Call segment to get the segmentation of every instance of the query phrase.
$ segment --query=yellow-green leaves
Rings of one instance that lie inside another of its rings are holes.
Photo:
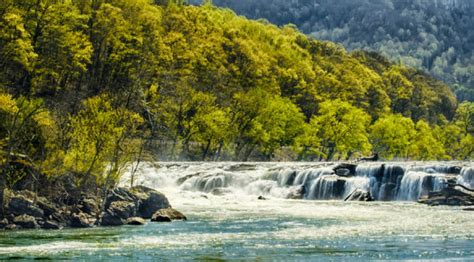
[[[412,120],[398,114],[396,115],[389,115],[382,117],[375,122],[371,127],[370,139],[374,147],[374,149],[382,158],[391,159],[395,157],[400,158],[408,158],[410,152],[412,140],[416,134],[415,126]]]
[[[88,99],[84,103],[83,109],[75,116],[71,117],[70,123],[71,131],[69,134],[70,144],[65,156],[64,163],[65,167],[76,175],[78,184],[82,184],[94,177],[97,184],[104,184],[107,176],[106,171],[107,166],[113,169],[112,175],[116,176],[120,174],[120,170],[127,161],[131,148],[127,147],[129,140],[135,133],[137,128],[143,121],[139,115],[122,108],[115,108],[111,105],[109,97],[103,95]]]
[[[365,154],[370,152],[371,146],[368,140],[367,128],[371,119],[369,115],[362,110],[350,105],[349,103],[338,100],[324,102],[320,104],[319,114],[311,119],[309,132],[314,132],[321,140],[321,149],[326,159],[333,160],[336,155],[340,158],[350,157],[354,154]]]

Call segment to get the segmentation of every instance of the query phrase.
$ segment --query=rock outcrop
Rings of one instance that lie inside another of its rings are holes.
[[[440,205],[457,206],[470,206],[474,205],[474,194],[462,191],[456,187],[455,188],[449,187],[437,192],[430,192],[426,195],[421,197],[418,201],[420,203],[429,205],[434,206]]]
[[[356,189],[347,196],[344,200],[345,201],[360,201],[367,202],[374,201],[374,199],[371,195],[370,192],[365,191],[360,189]]]
[[[96,225],[105,226],[136,225],[142,225],[146,223],[144,219],[151,219],[156,213],[155,220],[168,220],[177,219],[186,220],[186,217],[181,213],[173,209],[165,195],[153,189],[142,186],[137,186],[130,189],[122,188],[116,188],[110,191],[104,201],[102,214],[99,200],[93,196],[82,196],[80,200],[76,202],[67,204],[67,203],[56,204],[49,201],[45,198],[39,197],[34,193],[26,190],[13,192],[7,202],[6,206],[8,214],[3,220],[0,220],[0,228],[9,229],[28,229],[32,228],[55,229],[60,229],[64,227],[83,228],[92,227]],[[164,216],[160,219],[158,216]]]
[[[152,217],[155,212],[161,209],[171,207],[169,202],[165,195],[153,189],[142,186],[135,186],[130,190],[135,196],[139,201],[138,209],[137,212],[137,216],[148,219]]]
[[[187,217],[185,216],[180,212],[172,208],[164,208],[166,209],[161,209],[156,212],[153,216],[151,220],[151,221],[156,222],[170,222],[168,221],[175,220],[187,220]]]

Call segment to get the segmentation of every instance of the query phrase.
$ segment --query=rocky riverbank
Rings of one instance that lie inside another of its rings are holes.
[[[169,222],[173,220],[186,220],[186,217],[178,211],[173,209],[165,195],[153,189],[142,186],[137,186],[130,188],[115,188],[108,193],[104,201],[91,195],[84,195],[78,202],[69,204],[55,202],[47,199],[27,190],[9,192],[5,208],[6,214],[0,222],[0,227],[8,230],[17,229],[34,229],[38,228],[47,229],[60,229],[65,227],[78,228],[83,228],[99,226],[141,225],[145,224],[147,220],[155,222]]]

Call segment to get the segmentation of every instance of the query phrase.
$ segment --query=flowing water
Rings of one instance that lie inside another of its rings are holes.
[[[165,163],[143,164],[136,178],[137,183],[157,189],[166,194],[173,206],[188,216],[188,222],[152,223],[139,227],[128,226],[107,228],[71,229],[56,231],[35,230],[31,231],[0,232],[0,259],[73,259],[132,260],[143,259],[176,260],[320,260],[415,259],[429,259],[474,260],[474,213],[464,211],[459,207],[433,207],[417,204],[414,200],[428,192],[442,189],[449,180],[471,187],[474,183],[474,168],[472,162],[419,163],[363,163],[354,168],[333,169],[338,164],[324,163]],[[367,190],[378,202],[343,202],[344,198],[356,189]],[[130,178],[126,177],[122,183],[127,186]],[[267,200],[256,200],[260,196]]]

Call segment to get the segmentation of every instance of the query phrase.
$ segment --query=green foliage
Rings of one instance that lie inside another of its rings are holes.
[[[398,115],[387,115],[377,120],[371,127],[370,139],[375,151],[382,157],[387,159],[398,158],[402,158],[407,159],[410,154],[412,138],[416,135],[415,125],[411,119]]]
[[[71,130],[68,135],[70,141],[69,146],[64,157],[64,167],[76,175],[78,184],[82,185],[87,182],[91,178],[95,178],[95,182],[100,185],[113,181],[117,182],[117,177],[121,174],[121,170],[129,160],[133,151],[133,147],[128,145],[131,141],[129,140],[143,120],[140,116],[124,108],[115,108],[111,105],[110,100],[107,96],[97,96],[84,101],[83,109],[70,119],[70,126]]]
[[[350,50],[362,49],[375,51],[391,58],[392,61],[400,61],[409,66],[424,70],[450,84],[455,90],[459,100],[474,101],[474,56],[472,56],[474,19],[472,15],[474,11],[474,2],[470,0],[428,0],[412,1],[390,0],[341,0],[337,1],[317,0],[308,1],[304,0],[289,1],[285,0],[215,0],[213,4],[230,8],[239,14],[254,19],[267,19],[271,22],[278,25],[294,24],[302,31],[319,39],[337,42],[342,44]],[[200,3],[202,0],[194,0],[193,3]]]
[[[367,113],[360,109],[350,105],[349,103],[338,100],[328,101],[321,104],[318,116],[315,116],[311,119],[309,133],[310,137],[314,132],[320,140],[321,150],[327,160],[333,160],[336,155],[340,158],[346,158],[351,157],[354,153],[365,154],[370,153],[371,147],[368,138],[367,128],[371,121],[370,117]]]
[[[385,158],[442,159],[471,159],[473,154],[472,123],[472,104],[464,103],[457,108],[457,101],[447,86],[424,73],[400,64],[393,64],[379,54],[362,51],[348,52],[340,45],[309,38],[290,25],[279,28],[263,20],[253,21],[235,15],[232,11],[215,7],[210,1],[199,7],[189,5],[184,1],[113,0],[109,1],[20,1],[4,0],[0,5],[0,152],[4,176],[10,176],[9,185],[26,173],[14,163],[20,158],[33,170],[49,175],[72,174],[80,186],[95,185],[105,189],[117,182],[127,164],[141,156],[143,149],[162,159],[221,160],[270,160],[296,156],[300,159],[333,159],[355,158],[375,150]]]

